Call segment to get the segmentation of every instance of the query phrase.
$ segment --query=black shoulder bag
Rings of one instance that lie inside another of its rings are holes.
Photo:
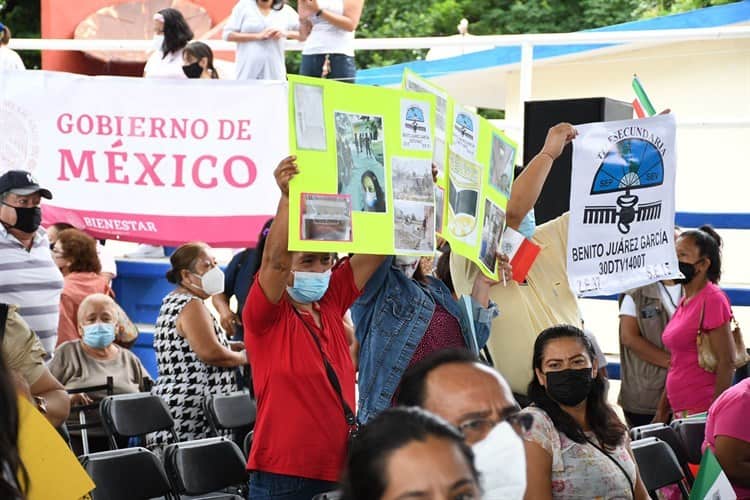
[[[293,310],[310,334],[320,353],[326,372],[328,380],[336,393],[340,401],[348,428],[348,437],[350,441],[355,438],[359,431],[359,425],[351,408],[344,399],[340,382],[336,374],[334,369],[325,354],[319,339],[308,324],[294,306],[291,306]]]

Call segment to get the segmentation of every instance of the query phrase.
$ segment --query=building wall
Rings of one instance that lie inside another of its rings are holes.
[[[633,73],[638,74],[656,110],[671,108],[679,123],[724,120],[750,120],[750,39],[687,42],[537,66],[533,69],[532,100],[590,97],[607,97],[629,102],[634,99],[631,81]],[[747,194],[748,168],[737,170],[738,162],[747,165],[747,149],[750,142],[750,126],[678,126],[677,210],[748,212]],[[512,123],[519,122],[519,74],[517,70],[508,75],[506,99],[506,120]],[[723,193],[722,196],[706,196],[706,193]]]
[[[42,32],[42,38],[72,39],[75,29],[79,23],[91,14],[104,7],[128,2],[133,0],[41,0]],[[42,68],[46,70],[62,71],[86,74],[103,74],[133,76],[138,76],[142,75],[143,64],[107,64],[88,57],[81,52],[43,51],[42,56]],[[203,7],[211,18],[213,26],[228,17],[237,0],[190,0],[194,3]]]

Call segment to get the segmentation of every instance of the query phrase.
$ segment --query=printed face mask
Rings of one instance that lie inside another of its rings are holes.
[[[402,271],[408,278],[412,278],[414,274],[419,263],[419,257],[405,256],[396,256],[394,259],[394,265]]]
[[[579,369],[569,369],[558,371],[553,371],[545,373],[547,382],[546,390],[552,399],[561,404],[567,406],[576,406],[585,400],[591,391],[593,383],[592,367]]]
[[[501,422],[492,429],[485,439],[472,446],[475,457],[475,464],[480,473],[484,498],[515,500],[522,500],[526,489],[526,469],[524,443],[509,422]]]
[[[202,74],[203,70],[198,62],[194,62],[194,63],[182,66],[183,72],[188,78],[193,79],[199,78]]]
[[[331,274],[330,269],[322,273],[294,271],[294,286],[291,287],[287,286],[287,291],[290,297],[296,302],[305,304],[319,301],[325,294],[329,285]]]
[[[201,285],[199,288],[205,293],[210,296],[216,295],[224,291],[224,273],[217,265],[201,276],[194,273],[193,274],[201,279]],[[198,288],[197,286],[190,284],[195,287]]]
[[[83,336],[82,341],[89,346],[96,349],[104,349],[114,342],[115,336],[115,324],[111,323],[95,323],[93,324],[83,326]]]
[[[3,202],[3,204],[15,210],[16,214],[16,223],[12,227],[26,233],[34,233],[40,227],[42,216],[40,207],[14,207]]]

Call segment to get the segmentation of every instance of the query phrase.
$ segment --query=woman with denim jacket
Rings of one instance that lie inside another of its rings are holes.
[[[359,386],[358,420],[365,423],[390,406],[406,369],[433,352],[449,348],[466,348],[478,355],[488,339],[491,320],[498,314],[496,306],[489,299],[489,288],[495,282],[478,273],[471,295],[471,312],[463,304],[463,300],[456,300],[447,286],[440,280],[422,273],[419,258],[394,256],[385,259],[367,283],[362,293],[351,309],[356,328],[355,333],[359,346]],[[499,256],[498,263],[503,271],[509,276],[508,258]]]

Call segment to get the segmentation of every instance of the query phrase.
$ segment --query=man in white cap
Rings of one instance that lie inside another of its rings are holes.
[[[41,187],[31,173],[21,170],[9,170],[0,177],[0,302],[19,306],[18,312],[38,337],[49,355],[53,352],[56,344],[60,297],[64,279],[53,260],[46,232],[41,227],[41,198],[52,199],[52,192]]]

